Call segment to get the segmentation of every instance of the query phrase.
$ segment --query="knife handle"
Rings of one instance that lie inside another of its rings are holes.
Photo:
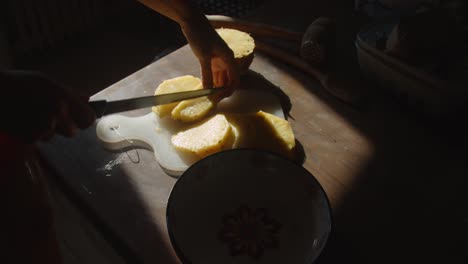
[[[93,110],[97,118],[99,118],[103,116],[106,108],[107,102],[106,100],[100,100],[96,101],[89,101],[88,104]]]

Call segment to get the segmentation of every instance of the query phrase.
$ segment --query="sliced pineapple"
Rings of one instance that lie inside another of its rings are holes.
[[[239,30],[227,28],[217,28],[216,31],[226,43],[233,52],[235,58],[240,58],[248,56],[254,51],[255,45],[254,39],[247,33]]]
[[[262,111],[258,111],[256,114],[257,117],[261,119],[266,126],[268,130],[270,130],[273,135],[283,147],[284,147],[288,150],[292,150],[295,146],[295,139],[293,131],[290,123],[286,120],[275,115]]]
[[[200,123],[189,129],[178,133],[172,136],[171,141],[175,148],[181,151],[192,153],[200,157],[204,157],[219,151],[226,147],[226,144],[232,140],[232,129],[225,116],[221,114],[217,114],[205,122]]]
[[[190,75],[181,76],[163,81],[157,88],[155,92],[155,95],[187,91],[196,90],[202,89],[202,83],[200,79]],[[163,117],[171,113],[171,111],[180,103],[178,102],[163,105],[155,106],[151,109],[160,117]]]
[[[268,150],[279,154],[289,158],[294,158],[295,137],[289,122],[286,120],[277,116],[262,111],[256,113],[242,114],[233,114],[235,113],[226,114],[226,117],[233,128],[235,138],[233,141],[233,148],[239,148],[244,147]]]
[[[239,127],[230,122],[229,121],[231,128],[232,132],[230,136],[230,138],[225,146],[225,149],[230,149],[239,147],[240,143],[240,139],[241,135],[240,132]]]
[[[263,111],[259,111],[255,113],[230,113],[218,114],[205,121],[205,120],[186,130],[178,133],[171,138],[171,142],[178,150],[195,154],[200,157],[203,157],[225,149],[240,148],[246,148],[263,149],[277,153],[291,159],[295,159],[295,138],[290,123],[286,120],[282,118]]]
[[[215,104],[213,100],[206,96],[203,97],[182,101],[171,111],[171,116],[174,120],[178,120],[186,122],[190,122],[198,120],[202,118],[207,114],[208,114],[210,110],[214,108]]]

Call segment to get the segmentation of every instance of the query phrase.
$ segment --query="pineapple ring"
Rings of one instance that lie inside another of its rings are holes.
[[[181,92],[185,91],[198,90],[202,89],[202,83],[200,79],[196,77],[189,75],[186,75],[174,78],[163,81],[157,88],[154,95],[159,95],[163,94]],[[153,112],[157,114],[161,118],[170,114],[175,107],[180,103],[179,102],[172,103],[161,105],[155,106],[152,108]]]

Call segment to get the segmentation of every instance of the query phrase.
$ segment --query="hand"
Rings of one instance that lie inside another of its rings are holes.
[[[221,87],[225,87],[229,89],[223,96],[225,97],[230,95],[238,85],[239,81],[239,67],[236,62],[232,51],[220,36],[216,32],[205,17],[203,15],[202,18],[182,25],[181,24],[182,30],[192,50],[199,60],[201,67],[203,86],[204,88]]]
[[[4,87],[0,101],[0,116],[2,121],[0,125],[1,130],[19,137],[29,144],[37,140],[48,140],[58,133],[68,137],[73,136],[76,132],[77,128],[82,129],[89,127],[95,120],[95,115],[91,108],[87,105],[88,98],[75,94],[49,79],[39,73],[27,72],[7,72],[0,75],[3,87]]]

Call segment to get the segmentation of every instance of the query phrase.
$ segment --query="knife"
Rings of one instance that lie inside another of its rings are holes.
[[[140,97],[128,99],[111,101],[104,100],[92,101],[88,102],[90,107],[94,110],[97,118],[107,115],[126,111],[166,104],[184,100],[189,99],[205,96],[217,93],[225,90],[227,88],[208,88],[192,91],[180,92],[150,96]]]

